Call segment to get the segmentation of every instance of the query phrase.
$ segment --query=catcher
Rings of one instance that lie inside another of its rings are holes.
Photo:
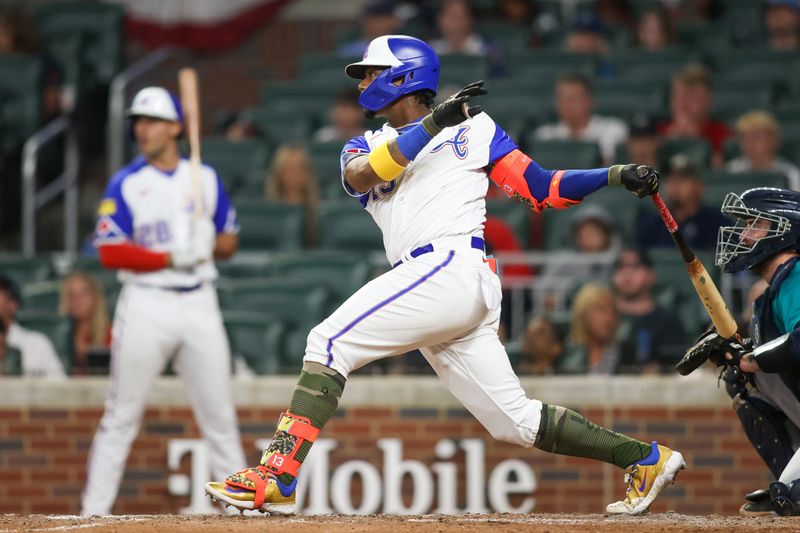
[[[707,360],[724,367],[721,375],[745,433],[776,479],[769,487],[747,495],[739,513],[748,515],[761,514],[800,515],[800,372],[800,234],[800,192],[773,188],[753,188],[741,194],[728,193],[720,211],[736,222],[734,226],[724,226],[719,229],[715,263],[729,273],[751,270],[768,283],[764,293],[754,301],[751,327],[752,339],[744,339],[741,343],[723,339],[712,329],[704,334],[675,367],[686,376]]]

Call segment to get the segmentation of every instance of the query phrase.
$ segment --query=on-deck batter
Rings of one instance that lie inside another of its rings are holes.
[[[89,453],[87,479],[81,502],[83,514],[102,515],[111,513],[132,443],[138,432],[149,390],[170,359],[183,380],[200,429],[210,447],[213,474],[217,476],[245,466],[229,379],[231,366],[229,348],[213,282],[217,276],[212,257],[228,258],[235,253],[238,243],[236,214],[214,169],[201,165],[204,217],[194,219],[190,165],[178,153],[177,138],[181,132],[183,119],[179,101],[163,88],[149,87],[138,92],[128,113],[141,155],[111,178],[100,207],[95,236],[101,261],[106,268],[118,268],[123,288],[118,301],[112,331],[111,385],[104,413]]]
[[[500,282],[484,255],[483,228],[488,174],[503,190],[538,211],[546,207],[567,207],[607,184],[621,185],[641,197],[657,191],[658,174],[648,167],[630,165],[582,171],[546,171],[523,154],[501,128],[471,100],[484,92],[481,82],[470,84],[434,109],[430,109],[438,84],[440,63],[434,51],[424,42],[407,36],[384,36],[371,41],[362,61],[348,66],[347,75],[360,80],[360,103],[369,113],[384,116],[388,123],[346,143],[341,159],[344,188],[370,213],[382,231],[387,256],[393,269],[364,286],[309,334],[303,368],[288,411],[282,415],[275,434],[259,465],[206,485],[207,494],[233,507],[287,514],[295,511],[295,485],[299,468],[320,430],[335,410],[349,373],[374,360],[419,348],[444,384],[497,439],[557,453],[598,459],[626,468],[629,483],[626,499],[608,506],[607,513],[641,514],[684,464],[680,454],[658,444],[647,444],[592,424],[576,412],[527,398],[497,336],[501,296]]]

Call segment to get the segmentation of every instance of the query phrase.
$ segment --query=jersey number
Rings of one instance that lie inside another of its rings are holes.
[[[378,187],[374,187],[372,190],[372,201],[378,201],[382,198],[384,198],[389,195],[393,192],[396,186],[396,181],[391,181],[385,185]]]
[[[135,227],[135,242],[140,245],[146,248],[150,248],[157,244],[169,243],[172,239],[170,228],[166,221],[159,221],[152,224],[147,224]]]

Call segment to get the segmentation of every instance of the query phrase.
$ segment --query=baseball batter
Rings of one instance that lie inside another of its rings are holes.
[[[123,288],[117,304],[112,332],[111,385],[104,413],[89,454],[86,486],[82,496],[82,514],[109,515],[115,500],[132,442],[138,433],[149,389],[171,359],[183,380],[201,432],[210,446],[213,475],[221,475],[245,466],[229,379],[231,366],[229,348],[213,284],[217,274],[212,257],[229,258],[238,247],[236,215],[214,169],[202,165],[203,217],[194,218],[192,179],[189,162],[181,158],[177,144],[182,128],[183,115],[178,100],[161,87],[148,87],[137,93],[127,114],[141,155],[112,177],[99,208],[96,237],[101,263],[107,268],[118,269]]]
[[[599,459],[626,469],[628,490],[625,500],[608,505],[607,513],[641,514],[684,465],[682,455],[656,443],[648,444],[595,425],[574,411],[526,397],[497,335],[501,296],[500,282],[484,255],[483,227],[488,176],[508,193],[538,211],[546,207],[565,208],[605,185],[620,185],[642,197],[658,190],[658,174],[651,168],[631,165],[582,171],[548,171],[539,166],[519,150],[510,137],[471,101],[473,97],[486,93],[480,81],[469,85],[430,111],[438,85],[440,62],[434,51],[424,42],[407,36],[384,36],[371,41],[362,61],[347,66],[346,75],[359,80],[360,102],[369,114],[384,116],[388,122],[381,128],[353,139],[344,146],[341,159],[343,186],[372,216],[382,231],[388,259],[393,269],[364,286],[309,334],[303,368],[289,408],[280,418],[275,434],[259,465],[231,475],[226,480],[205,485],[209,496],[241,510],[252,509],[285,514],[294,512],[296,476],[315,439],[336,408],[350,372],[374,360],[420,349],[443,383],[497,439],[550,452]]]

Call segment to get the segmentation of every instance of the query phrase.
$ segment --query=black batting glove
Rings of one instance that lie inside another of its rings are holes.
[[[471,105],[471,100],[473,97],[487,94],[487,92],[483,87],[484,81],[477,81],[468,85],[435,107],[430,115],[424,118],[421,124],[431,136],[435,136],[445,128],[457,125],[470,118],[482,112],[482,108],[477,105]]]
[[[688,375],[708,360],[717,366],[730,365],[737,365],[742,356],[753,351],[751,339],[743,339],[741,343],[734,339],[725,339],[719,336],[713,325],[699,337],[693,346],[688,349],[682,358],[675,366],[676,370],[682,375]],[[726,354],[731,354],[731,359],[727,359]]]
[[[651,167],[644,165],[628,164],[626,165],[615,165],[609,168],[608,179],[609,185],[621,186],[630,191],[640,199],[658,192],[659,182],[660,177],[657,171]]]

